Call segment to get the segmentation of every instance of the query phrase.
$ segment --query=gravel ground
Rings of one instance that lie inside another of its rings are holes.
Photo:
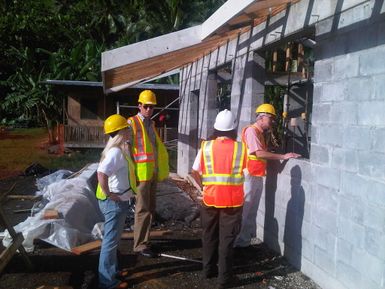
[[[0,289],[34,289],[43,286],[61,286],[60,289],[67,288],[97,288],[97,275],[98,251],[78,256],[53,247],[40,241],[36,243],[36,250],[28,255],[34,266],[33,271],[28,271],[20,256],[15,255],[0,276]],[[132,240],[122,240],[120,248],[119,263],[121,267],[129,270],[129,275],[127,279],[131,288],[168,289],[216,288],[216,278],[206,280],[201,278],[201,263],[164,257],[151,259],[135,255],[132,251]],[[293,289],[321,289],[315,283],[293,267],[281,256],[270,250],[265,244],[261,243],[245,249],[235,251],[234,269],[239,281],[237,285],[229,288]],[[197,219],[188,226],[184,223],[172,221],[156,225],[153,229],[170,229],[174,233],[153,240],[154,245],[163,253],[200,261],[201,257],[201,248],[199,219]],[[0,187],[2,194],[15,184],[12,194],[34,194],[34,177],[15,177],[0,181]],[[31,201],[12,200],[4,203],[3,207],[12,224],[15,225],[26,218],[28,214],[13,214],[14,209],[33,207]]]

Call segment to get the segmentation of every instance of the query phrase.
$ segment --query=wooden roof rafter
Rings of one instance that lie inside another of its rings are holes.
[[[174,69],[180,68],[193,62],[224,44],[225,42],[233,39],[239,35],[266,21],[270,17],[275,15],[287,9],[288,5],[302,0],[229,0],[221,7],[208,19],[201,25],[188,29],[195,40],[189,41],[184,45],[179,38],[191,39],[180,32],[176,32],[174,49],[169,49],[168,44],[162,44],[161,40],[173,44],[170,41],[171,33],[153,40],[153,53],[148,55],[144,54],[143,58],[138,58],[133,51],[140,50],[141,43],[137,43],[124,47],[120,50],[115,52],[108,52],[103,55],[107,64],[103,70],[103,80],[104,88],[107,93],[121,87],[134,84],[157,76]],[[124,63],[115,60],[121,51],[125,54]],[[143,42],[142,49],[147,49],[152,42],[149,40]],[[196,39],[197,31],[201,31],[201,40]],[[156,53],[159,46],[160,51]]]

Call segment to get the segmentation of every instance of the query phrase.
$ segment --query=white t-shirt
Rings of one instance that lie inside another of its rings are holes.
[[[200,173],[202,173],[201,166],[202,149],[199,149],[199,150],[193,164],[192,169],[199,172]]]
[[[120,149],[116,147],[112,147],[107,153],[105,158],[99,164],[97,171],[103,173],[108,176],[108,184],[110,192],[117,193],[122,193],[130,188],[130,184],[128,174],[128,164],[126,159]]]

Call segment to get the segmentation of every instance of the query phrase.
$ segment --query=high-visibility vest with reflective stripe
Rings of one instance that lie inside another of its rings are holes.
[[[137,191],[136,181],[135,168],[134,162],[131,159],[131,158],[125,155],[126,161],[127,159],[128,169],[128,176],[130,183],[130,187],[135,194]],[[107,197],[104,193],[99,183],[98,183],[96,191],[96,198],[100,200],[105,200]]]
[[[257,157],[256,155],[251,154],[250,155],[248,150],[247,161],[247,168],[250,175],[255,176],[265,176],[266,174],[266,160],[262,158]],[[264,137],[262,133],[253,125],[250,125],[242,129],[242,139],[245,143],[246,142],[245,135],[246,129],[250,127],[255,130],[256,133],[259,140],[262,145],[264,150],[266,150],[266,145]]]
[[[203,202],[208,206],[212,206],[220,208],[227,207],[238,207],[243,205],[244,199],[243,183],[244,181],[243,170],[246,163],[246,146],[243,142],[239,142],[226,138],[219,137],[215,140],[202,142],[202,155],[201,159],[202,169],[202,184],[204,185]]]
[[[138,114],[128,119],[133,131],[133,139],[132,152],[136,167],[136,174],[139,181],[148,181],[153,179],[155,167],[154,149],[142,120]],[[153,124],[151,125],[156,138],[157,162],[157,175],[156,177],[157,181],[161,181],[167,178],[169,174],[169,166],[168,153]]]

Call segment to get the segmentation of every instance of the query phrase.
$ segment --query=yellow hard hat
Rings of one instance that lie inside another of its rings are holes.
[[[276,116],[276,112],[274,107],[270,104],[266,103],[259,105],[256,110],[255,112],[258,113],[266,113]]]
[[[128,124],[126,119],[122,116],[118,114],[115,114],[110,116],[105,120],[104,125],[104,130],[105,134],[110,134],[110,133],[118,131],[127,127],[128,127]]]
[[[150,90],[145,90],[141,92],[139,96],[138,102],[144,104],[152,105],[156,105],[157,103],[156,96],[154,92]]]

